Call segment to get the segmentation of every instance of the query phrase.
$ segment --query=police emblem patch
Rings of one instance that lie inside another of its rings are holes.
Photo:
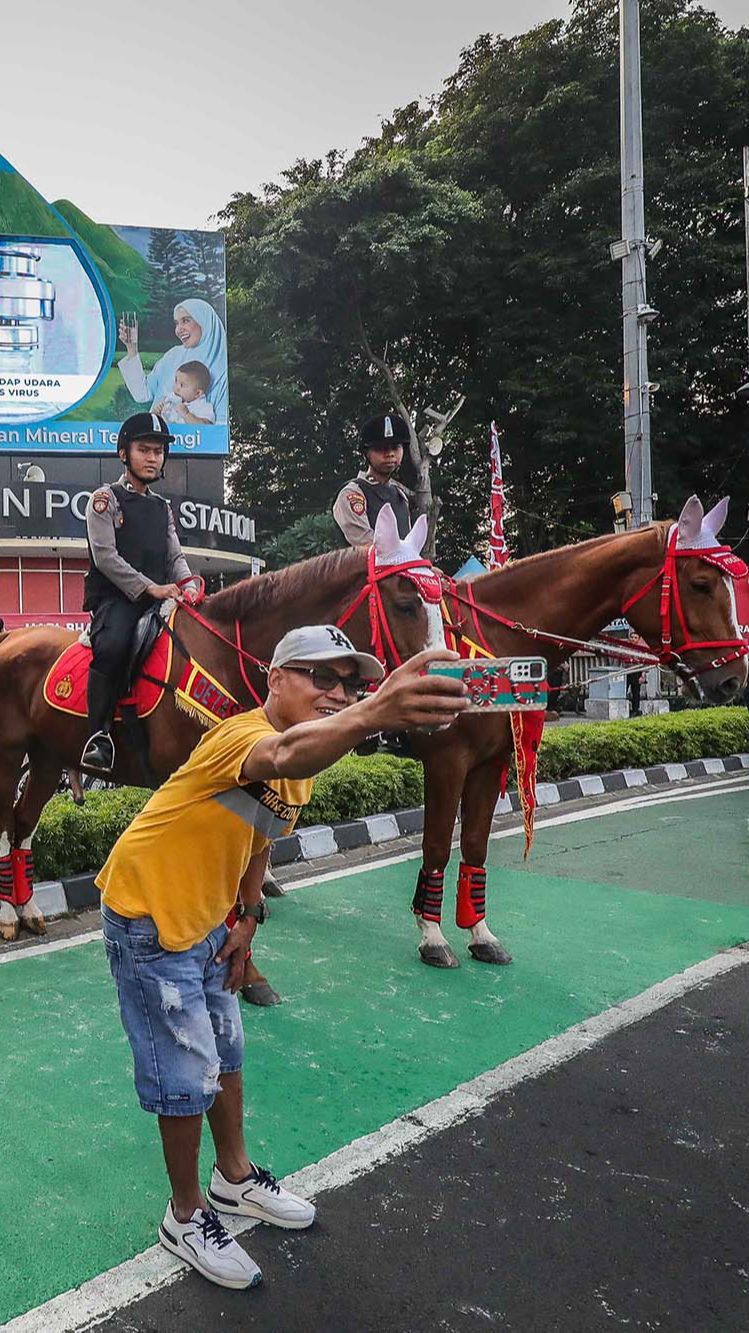
[[[67,675],[57,682],[54,692],[56,697],[63,699],[69,698],[73,689],[71,675]]]
[[[361,493],[353,492],[347,492],[347,496],[348,502],[353,513],[360,517],[365,513],[366,505],[364,497]]]
[[[94,493],[92,500],[92,507],[95,512],[100,514],[106,512],[109,506],[109,492],[104,490]]]

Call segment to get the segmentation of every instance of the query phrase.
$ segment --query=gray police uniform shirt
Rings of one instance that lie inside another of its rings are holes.
[[[361,488],[357,483],[359,477],[373,482],[377,480],[367,471],[359,471],[357,479],[348,482],[343,486],[334,503],[332,513],[347,542],[352,546],[372,543],[374,535],[367,515],[366,500]],[[397,482],[391,479],[387,484],[398,490],[408,499],[408,491]]]
[[[109,484],[96,489],[89,499],[85,513],[86,527],[94,563],[99,571],[120,589],[131,601],[135,601],[145,593],[152,582],[129,564],[117,551],[115,534],[122,517],[122,510],[116,495]],[[168,509],[168,542],[167,555],[168,581],[176,583],[192,577],[191,571],[183,554],[176,531],[171,505],[163,499]],[[123,474],[117,483],[129,490],[134,490]],[[147,486],[145,494],[153,494]]]

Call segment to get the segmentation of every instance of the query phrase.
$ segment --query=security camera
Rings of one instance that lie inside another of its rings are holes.
[[[651,323],[659,318],[660,312],[648,304],[637,304],[637,318],[644,323]]]

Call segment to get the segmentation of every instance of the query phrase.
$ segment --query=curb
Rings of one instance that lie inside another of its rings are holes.
[[[424,814],[423,806],[375,815],[331,825],[308,826],[277,840],[272,846],[271,865],[277,867],[316,859],[417,834],[423,832]],[[538,808],[553,806],[568,801],[636,788],[661,785],[749,769],[749,754],[735,754],[722,758],[707,758],[644,768],[628,768],[604,774],[584,775],[554,783],[539,783],[537,789]],[[94,873],[77,875],[57,881],[45,881],[34,884],[34,891],[41,910],[48,919],[99,905],[99,894],[94,882]],[[518,794],[513,790],[497,802],[495,817],[516,813],[521,809]]]

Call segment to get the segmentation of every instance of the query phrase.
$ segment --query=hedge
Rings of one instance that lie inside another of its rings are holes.
[[[641,768],[669,762],[678,762],[705,757],[717,757],[749,751],[749,712],[742,706],[689,711],[592,725],[583,723],[548,730],[544,736],[539,757],[539,778],[543,781],[557,781],[584,773],[597,773],[632,767]]]
[[[539,780],[556,781],[580,774],[749,752],[749,713],[743,708],[730,707],[691,711],[610,723],[578,724],[548,730],[544,736],[539,758]],[[116,839],[151,794],[144,789],[130,788],[87,794],[84,808],[78,809],[66,795],[53,798],[44,811],[33,844],[37,879],[58,878],[91,871],[102,864]],[[302,824],[326,824],[423,803],[423,774],[419,762],[379,753],[368,757],[347,756],[317,779],[310,804],[303,813]]]

